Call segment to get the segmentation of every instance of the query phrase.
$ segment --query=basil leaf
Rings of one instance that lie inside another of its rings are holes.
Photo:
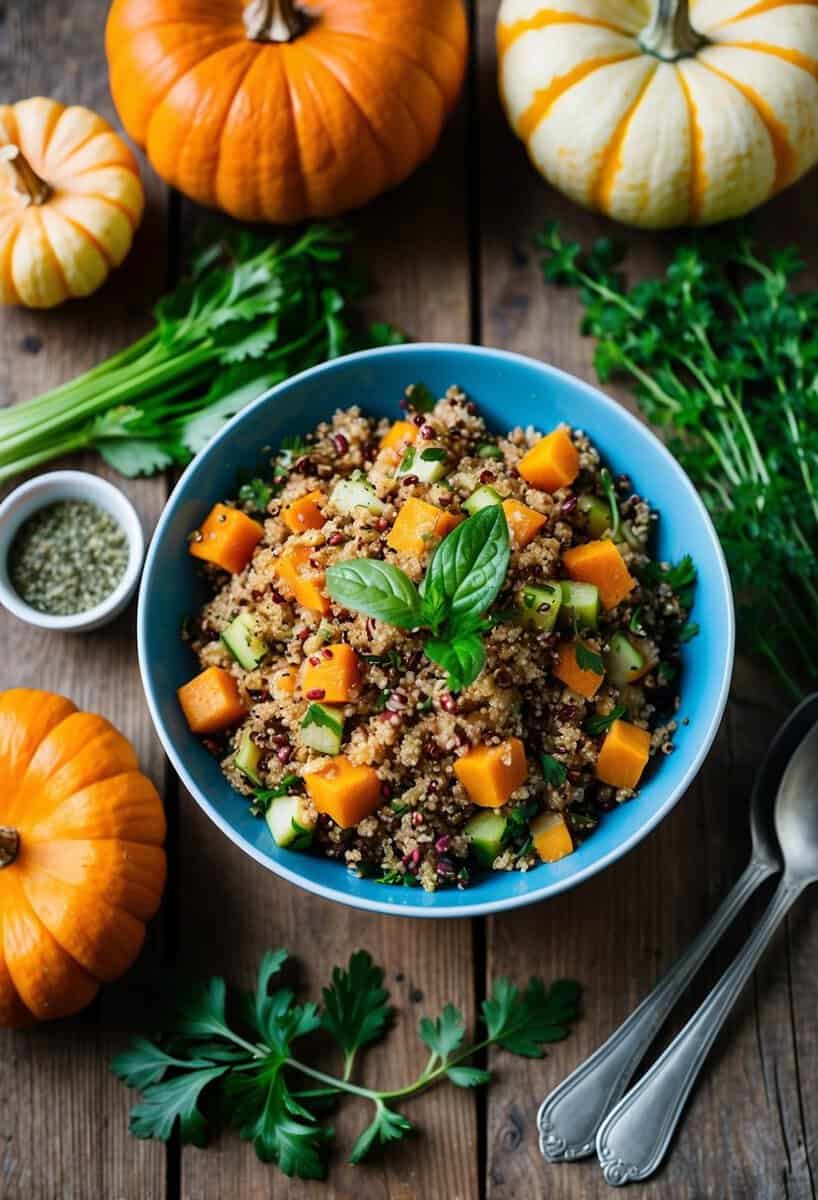
[[[508,529],[505,514],[500,506],[492,505],[480,510],[456,527],[440,544],[433,555],[421,587],[422,597],[434,588],[447,600],[451,618],[484,614],[496,598],[504,582],[510,555]]]
[[[440,626],[447,617],[447,605],[445,599],[437,585],[433,583],[424,590],[421,599],[421,615],[422,623],[431,629],[435,636],[439,631]]]
[[[448,685],[451,691],[458,692],[471,684],[479,675],[485,665],[486,655],[482,641],[475,633],[455,638],[450,641],[434,638],[429,639],[424,646],[425,655],[448,672]]]
[[[441,447],[430,447],[421,451],[420,457],[422,461],[426,462],[441,461],[445,461],[447,457],[447,451]]]
[[[398,568],[391,564],[372,559],[356,559],[334,564],[328,568],[326,574],[326,586],[330,597],[338,603],[400,628],[413,629],[421,623],[420,598],[413,582]]]

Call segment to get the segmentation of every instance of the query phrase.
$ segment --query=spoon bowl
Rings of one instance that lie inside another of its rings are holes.
[[[784,878],[791,886],[802,887],[818,879],[818,726],[814,726],[799,745],[784,773],[779,790],[775,810],[775,827],[784,864]]]

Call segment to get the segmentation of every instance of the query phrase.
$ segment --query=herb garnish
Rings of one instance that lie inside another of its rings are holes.
[[[292,772],[283,776],[278,785],[272,789],[258,789],[254,791],[254,798],[250,805],[250,813],[255,816],[261,816],[265,814],[274,800],[291,794],[294,789],[303,784],[300,776]]]
[[[508,530],[505,515],[499,506],[488,506],[459,524],[436,548],[419,588],[395,565],[374,559],[355,559],[331,565],[326,572],[326,589],[336,602],[403,629],[430,631],[424,647],[427,657],[447,671],[449,688],[457,693],[476,679],[485,664],[485,651],[481,635],[492,625],[485,615],[504,584],[510,553]]]
[[[429,387],[424,382],[418,382],[408,387],[406,393],[409,405],[418,412],[429,412],[433,410],[436,403],[434,395]]]
[[[336,968],[323,994],[323,1009],[310,1002],[298,1004],[289,988],[270,986],[288,959],[284,949],[265,954],[253,993],[239,993],[229,1006],[225,980],[217,977],[197,985],[182,998],[159,1038],[138,1037],[111,1064],[115,1076],[143,1094],[131,1114],[130,1129],[138,1137],[168,1141],[177,1125],[182,1141],[204,1146],[209,1127],[200,1103],[208,1091],[220,1090],[222,1111],[263,1162],[275,1162],[286,1175],[307,1179],[324,1179],[333,1131],[319,1119],[328,1104],[351,1094],[373,1105],[372,1119],[351,1148],[350,1161],[358,1164],[377,1146],[404,1138],[414,1127],[393,1105],[445,1079],[456,1086],[470,1088],[490,1082],[490,1073],[468,1064],[475,1053],[493,1044],[523,1057],[541,1058],[544,1044],[565,1038],[578,1014],[579,984],[563,979],[547,988],[533,977],[522,992],[505,977],[498,978],[481,1008],[486,1034],[474,1044],[465,1043],[465,1021],[460,1009],[448,1003],[439,1017],[420,1020],[419,1037],[431,1053],[417,1078],[402,1088],[380,1091],[351,1082],[358,1052],[383,1037],[393,1016],[381,971],[364,950],[353,954],[346,969]],[[323,1030],[343,1052],[343,1075],[333,1076],[295,1057],[302,1039]]]
[[[580,670],[589,671],[601,676],[605,672],[603,660],[600,654],[592,649],[585,643],[581,641],[577,641],[575,645],[575,656],[577,664]]]
[[[550,754],[543,753],[539,755],[545,783],[553,787],[560,787],[565,781],[567,777],[567,768]]]
[[[626,707],[619,705],[613,707],[609,713],[605,714],[596,714],[588,718],[585,722],[583,728],[590,736],[597,736],[609,729],[616,719],[627,718],[628,712]]]
[[[273,496],[273,488],[261,478],[255,477],[240,486],[238,493],[238,500],[253,511],[261,513],[265,513],[269,503]]]
[[[620,528],[620,515],[618,503],[612,478],[608,468],[603,468],[600,473],[600,481],[610,509],[611,516],[610,537],[615,540]]]

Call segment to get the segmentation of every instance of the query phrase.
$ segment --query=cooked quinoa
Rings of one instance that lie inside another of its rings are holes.
[[[205,738],[231,784],[269,822],[282,797],[298,797],[292,849],[317,851],[370,878],[429,890],[452,885],[463,888],[479,869],[526,870],[564,855],[592,833],[604,814],[635,793],[597,778],[599,754],[612,728],[643,741],[654,760],[672,751],[680,658],[693,574],[652,562],[648,550],[656,515],[623,475],[612,480],[591,440],[580,430],[563,428],[574,448],[578,471],[570,484],[549,491],[520,474],[520,463],[544,436],[529,426],[498,437],[489,432],[473,401],[455,386],[427,412],[427,388],[409,387],[401,426],[390,434],[390,424],[349,407],[274,458],[269,479],[253,481],[228,503],[264,526],[245,568],[231,573],[206,563],[214,594],[185,631],[202,669],[219,667],[235,680],[245,718]],[[486,660],[477,677],[456,693],[445,670],[423,653],[429,630],[400,628],[329,599],[326,571],[352,559],[383,559],[420,585],[441,538],[425,535],[422,550],[395,549],[388,540],[400,512],[409,499],[421,500],[460,521],[479,506],[514,499],[531,514],[519,525],[509,518],[510,563],[482,635]],[[606,541],[615,546],[631,585],[623,600],[590,613],[571,602],[566,551]],[[370,769],[360,776],[372,783],[367,815],[347,828],[333,820],[317,796],[314,777],[334,780],[341,765]],[[525,756],[511,793],[494,810],[455,767],[470,752],[495,750],[501,787],[519,740]],[[322,706],[322,689],[301,686],[340,646],[353,668],[350,697]],[[300,547],[303,577],[328,609],[323,614],[297,602],[281,559]],[[584,696],[554,674],[566,653],[586,674],[604,671],[593,696]],[[293,503],[311,494],[321,516],[294,534],[285,519]],[[243,667],[235,656],[236,618],[254,645]],[[342,480],[366,489],[374,503],[351,505]],[[555,619],[542,599],[553,593],[564,600]],[[628,659],[635,682],[621,682],[623,646]],[[308,709],[317,719],[305,730]]]

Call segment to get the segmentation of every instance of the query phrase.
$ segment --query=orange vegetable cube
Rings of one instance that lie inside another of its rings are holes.
[[[343,643],[328,646],[310,656],[305,666],[302,681],[302,691],[307,699],[330,703],[344,703],[353,698],[360,683],[360,676],[358,655],[352,647]]]
[[[574,848],[570,831],[562,814],[551,812],[542,812],[530,823],[530,831],[534,846],[543,862],[552,863],[572,853]]]
[[[599,780],[618,789],[633,789],[637,786],[650,755],[650,734],[645,730],[621,720],[615,720],[605,738],[597,760],[596,775]]]
[[[249,562],[256,547],[264,532],[263,526],[239,510],[217,502],[189,543],[189,551],[193,556],[210,562],[233,574],[241,572]]]
[[[569,435],[564,428],[558,428],[535,444],[525,455],[521,461],[518,468],[520,475],[533,486],[549,492],[554,492],[571,484],[576,478],[579,472],[579,455]]]
[[[282,518],[292,533],[298,534],[308,530],[320,529],[326,520],[319,506],[326,499],[320,491],[313,491],[290,503],[283,511]]]
[[[214,666],[205,670],[177,690],[178,699],[191,731],[198,734],[209,734],[222,731],[244,719],[246,713],[240,698],[237,683],[231,674],[222,668]]]
[[[436,546],[463,518],[445,511],[424,501],[410,497],[402,506],[387,538],[388,545],[401,553],[418,556],[427,550],[433,550]]]
[[[512,541],[522,548],[528,544],[546,522],[546,517],[540,513],[512,498],[507,498],[502,504]]]
[[[292,666],[287,666],[276,673],[274,681],[274,687],[275,691],[284,695],[292,695],[295,690],[297,675],[297,669]]]
[[[483,807],[497,808],[506,803],[514,791],[524,783],[527,776],[527,763],[523,744],[518,738],[511,738],[497,745],[480,745],[467,752],[456,761],[454,767],[457,776],[473,803]]]
[[[324,615],[330,610],[330,602],[323,590],[325,579],[323,572],[310,566],[309,561],[314,551],[309,546],[294,546],[282,554],[275,564],[274,569],[279,578],[288,585],[298,603],[310,610]]]
[[[558,648],[558,663],[553,669],[553,674],[575,692],[588,699],[592,698],[598,690],[604,678],[604,674],[598,674],[592,670],[581,668],[577,661],[575,644],[562,643]]]
[[[355,766],[344,756],[337,756],[319,770],[304,774],[304,781],[317,812],[328,814],[336,824],[343,828],[353,828],[378,808],[382,801],[380,780],[376,772],[371,766]]]
[[[566,550],[563,556],[564,565],[571,579],[597,585],[601,603],[605,609],[612,609],[622,601],[636,585],[636,580],[631,576],[616,544],[610,540],[598,540]]]
[[[408,421],[397,420],[380,442],[380,449],[391,449],[399,451],[416,441],[418,434],[418,427]]]

